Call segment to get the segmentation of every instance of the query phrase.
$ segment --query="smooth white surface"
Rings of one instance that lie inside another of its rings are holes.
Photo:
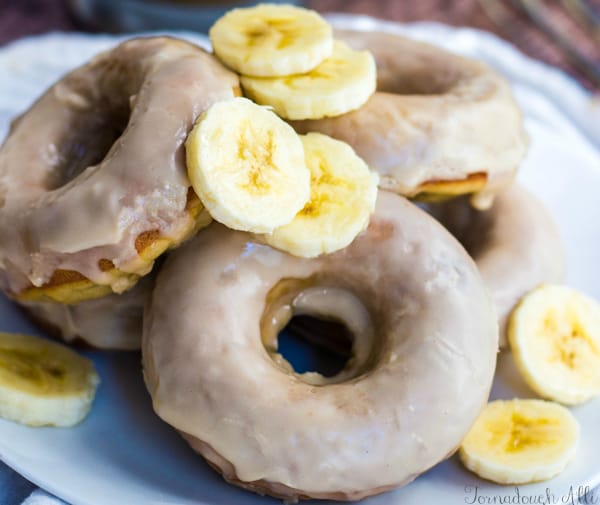
[[[227,485],[167,426],[155,417],[141,378],[139,353],[87,353],[95,362],[102,381],[91,415],[80,426],[70,429],[30,428],[0,420],[0,458],[32,481],[75,505],[242,504],[276,504],[276,500],[256,496]],[[532,141],[530,152],[518,177],[547,204],[558,224],[568,252],[568,283],[600,300],[600,106],[562,74],[524,57],[490,34],[432,24],[420,24],[407,27],[375,22],[371,19],[336,16],[335,22],[346,27],[395,30],[489,62],[510,78],[527,119],[526,124]],[[570,491],[576,504],[578,487],[600,485],[600,399],[572,410],[582,425],[582,439],[576,460],[562,475],[548,482],[518,487],[501,487],[480,480],[463,469],[455,457],[442,463],[405,488],[363,501],[371,505],[495,503],[503,496],[524,503],[538,496],[536,503],[544,503],[548,492],[556,499],[552,503],[570,503]],[[99,51],[114,44],[116,38],[101,36],[52,34],[24,40],[0,49],[0,139],[6,134],[9,119],[26,108],[54,79]],[[501,356],[493,398],[529,397],[533,395],[518,377],[509,356]],[[39,333],[11,303],[0,297],[0,330]]]

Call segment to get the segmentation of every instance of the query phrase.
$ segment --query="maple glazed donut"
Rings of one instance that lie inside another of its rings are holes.
[[[358,110],[337,117],[291,122],[299,132],[319,131],[349,143],[374,171],[380,173],[380,187],[410,197],[433,200],[474,192],[473,204],[481,208],[490,206],[493,194],[510,183],[526,151],[528,140],[523,128],[522,114],[514,101],[508,83],[498,74],[482,63],[455,55],[433,46],[388,33],[339,30],[334,35],[356,49],[368,50],[374,55],[377,67],[377,92]]]
[[[487,401],[495,366],[498,334],[494,310],[475,265],[458,242],[435,220],[400,196],[381,191],[370,226],[343,250],[314,259],[298,258],[253,241],[250,234],[236,232],[214,223],[167,258],[145,312],[142,348],[145,380],[157,414],[174,428],[229,481],[251,490],[290,500],[309,498],[357,500],[407,483],[454,451]],[[298,375],[277,351],[277,334],[296,313],[341,320],[353,333],[353,356],[339,374],[328,378],[313,371]]]
[[[14,123],[0,151],[0,287],[10,296],[19,300],[75,302],[125,290],[150,271],[154,260],[167,248],[175,246],[211,220],[190,187],[185,167],[184,141],[196,118],[214,102],[239,94],[238,78],[224,67],[211,55],[193,44],[166,37],[133,39],[103,53],[58,81]]]
[[[499,319],[501,348],[506,345],[506,330],[510,313],[524,295],[543,283],[560,283],[565,279],[565,260],[563,246],[556,226],[545,207],[528,191],[516,184],[496,196],[493,206],[488,210],[482,212],[472,208],[464,197],[439,204],[430,204],[428,209],[465,247],[475,261],[485,283],[491,292]]]

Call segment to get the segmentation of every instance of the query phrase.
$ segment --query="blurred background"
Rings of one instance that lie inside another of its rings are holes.
[[[494,32],[519,47],[523,52],[548,63],[562,68],[590,90],[600,92],[600,0],[304,0],[293,1],[323,12],[343,12],[369,15],[398,22],[436,21],[458,26],[469,26]],[[0,46],[17,38],[52,30],[74,30],[118,32],[154,29],[185,29],[205,32],[215,19],[232,6],[258,3],[247,0],[18,0],[0,0]]]

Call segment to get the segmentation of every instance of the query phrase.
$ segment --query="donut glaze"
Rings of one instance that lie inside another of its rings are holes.
[[[516,184],[496,196],[492,209],[485,211],[478,211],[472,208],[465,198],[457,199],[438,205],[430,205],[429,210],[465,247],[475,261],[483,279],[491,292],[499,319],[501,348],[507,344],[506,332],[509,315],[523,295],[543,283],[561,283],[564,279],[566,266],[563,246],[556,226],[546,209],[530,192]]]
[[[522,114],[514,102],[507,81],[482,63],[466,59],[426,44],[388,33],[339,30],[334,35],[356,49],[370,51],[376,60],[378,76],[377,91],[360,109],[338,117],[292,122],[298,132],[319,131],[349,143],[370,166],[380,174],[380,187],[409,197],[420,196],[430,197],[478,192],[473,203],[479,207],[489,206],[493,194],[510,183],[526,151],[528,143],[523,127]]]
[[[30,300],[52,298],[69,303],[127,289],[150,270],[156,256],[195,232],[200,220],[209,222],[190,187],[185,168],[184,141],[196,118],[215,101],[233,97],[239,90],[237,77],[199,47],[177,39],[158,37],[133,39],[97,56],[89,63],[73,71],[54,85],[26,112],[13,123],[10,133],[0,150],[0,287],[11,296]],[[75,296],[51,289],[64,283],[73,283]]]
[[[214,223],[167,258],[145,312],[142,348],[145,380],[157,414],[174,428],[229,481],[246,488],[290,500],[306,497],[356,500],[406,483],[454,452],[487,399],[495,367],[498,335],[495,312],[474,263],[455,239],[436,221],[408,201],[392,193],[380,192],[371,225],[348,248],[316,259],[297,258],[253,241],[251,235],[232,231]],[[298,375],[277,351],[276,334],[298,312],[342,320],[354,333],[353,357],[339,375],[329,378],[313,372]]]

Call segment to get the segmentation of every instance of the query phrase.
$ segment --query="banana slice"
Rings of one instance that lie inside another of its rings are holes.
[[[332,55],[313,70],[307,73],[287,77],[269,78],[242,76],[241,82],[245,95],[260,104],[272,106],[278,115],[288,120],[315,119],[340,115],[359,108],[366,102],[376,89],[376,68],[373,56],[367,51],[354,51],[342,42],[335,41]]]
[[[467,468],[483,478],[502,484],[520,484],[545,480],[553,477],[562,472],[575,455],[580,432],[578,422],[566,408],[554,403],[540,400],[525,400],[516,399],[509,401],[494,401],[487,405],[465,438],[459,450],[460,459]]]
[[[306,162],[311,174],[311,195],[309,201],[290,223],[276,229],[269,235],[265,235],[265,240],[269,245],[302,257],[312,257],[342,249],[352,242],[357,235],[367,227],[370,215],[374,211],[377,193],[378,176],[368,168],[364,161],[358,157],[348,144],[319,133],[310,133],[300,137],[304,146]]]
[[[576,290],[564,286],[552,285],[543,285],[526,295],[511,315],[508,330],[508,337],[516,364],[528,385],[542,397],[570,405],[582,403],[600,394],[600,304],[588,298]]]
[[[18,334],[0,333],[0,417],[32,426],[48,425],[65,427],[79,423],[89,413],[99,379],[91,361],[77,354],[64,346],[36,337]]]
[[[302,144],[294,130],[272,112],[244,98],[238,97],[213,104],[199,119],[186,141],[187,168],[192,187],[212,217],[232,229],[262,233],[267,233],[282,225],[289,223],[308,201],[310,194],[310,172],[306,166]]]
[[[267,77],[283,76],[310,71],[331,54],[333,43],[332,27],[315,11],[289,5],[262,4],[254,7],[231,10],[216,22],[208,32],[216,55],[229,67],[242,74]]]

